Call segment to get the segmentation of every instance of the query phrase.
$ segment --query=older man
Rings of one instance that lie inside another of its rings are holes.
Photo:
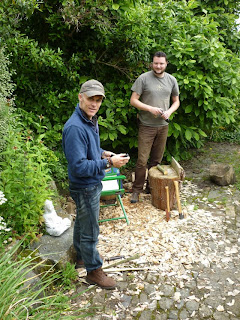
[[[98,242],[99,230],[98,219],[99,221],[100,199],[102,185],[101,181],[104,177],[106,169],[112,166],[119,168],[127,163],[130,159],[123,154],[116,155],[115,153],[101,149],[100,144],[98,124],[96,114],[100,107],[105,94],[103,85],[98,80],[89,80],[82,85],[78,97],[79,101],[74,112],[70,118],[66,123],[63,130],[63,147],[66,158],[68,162],[68,172],[70,193],[76,204],[77,212],[74,228],[73,242],[77,253],[77,267],[85,266],[87,273],[87,281],[91,284],[96,284],[105,289],[112,289],[116,286],[116,282],[105,274],[102,269],[102,259],[96,247]]]

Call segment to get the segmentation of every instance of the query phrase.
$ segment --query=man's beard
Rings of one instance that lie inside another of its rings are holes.
[[[160,75],[164,73],[165,71],[165,69],[161,71],[158,71],[158,72],[153,69],[153,71],[155,74],[156,75]]]

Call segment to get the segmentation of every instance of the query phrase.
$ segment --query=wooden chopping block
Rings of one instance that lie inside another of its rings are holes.
[[[151,192],[152,200],[152,205],[160,209],[165,211],[167,208],[166,187],[168,187],[169,199],[169,206],[171,211],[176,202],[176,192],[174,182],[175,181],[183,180],[185,176],[185,173],[183,169],[173,157],[170,165],[161,165],[162,170],[160,171],[157,166],[150,168],[148,175]]]

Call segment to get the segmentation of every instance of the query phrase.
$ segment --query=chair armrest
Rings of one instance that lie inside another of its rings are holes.
[[[105,176],[102,181],[117,180],[127,179],[126,178],[126,176],[124,175],[112,175],[114,176],[108,175],[110,176]]]

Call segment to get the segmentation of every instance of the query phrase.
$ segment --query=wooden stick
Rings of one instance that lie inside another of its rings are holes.
[[[127,262],[134,260],[139,258],[140,256],[139,254],[135,254],[135,255],[128,258],[124,259],[120,261],[118,261],[114,263],[106,265],[104,263],[103,267],[104,269],[114,267],[112,266],[116,266],[124,263]]]
[[[117,268],[108,269],[104,269],[105,272],[111,272],[109,273],[115,272],[130,271],[135,271],[148,270],[151,268],[149,267],[145,267],[133,268],[129,268],[128,267],[124,268],[117,269]]]
[[[103,264],[102,268],[105,270],[112,267],[116,266],[120,264],[122,264],[126,262],[128,262],[132,260],[138,259],[140,256],[139,254],[135,254],[135,255],[130,257],[114,263],[110,264]],[[86,272],[86,270],[83,270],[78,273],[78,275],[79,277],[84,276]]]
[[[170,219],[170,210],[169,195],[169,190],[168,186],[165,186],[166,194],[166,201],[167,205],[166,212],[166,221],[168,222]]]
[[[166,175],[168,172],[165,170],[164,169],[159,163],[157,166],[157,167],[159,171],[163,173],[163,175]]]
[[[179,219],[183,219],[184,217],[183,212],[182,214],[182,209],[180,201],[179,190],[179,186],[178,181],[175,180],[174,182],[176,194],[177,203],[178,207],[179,215]]]

